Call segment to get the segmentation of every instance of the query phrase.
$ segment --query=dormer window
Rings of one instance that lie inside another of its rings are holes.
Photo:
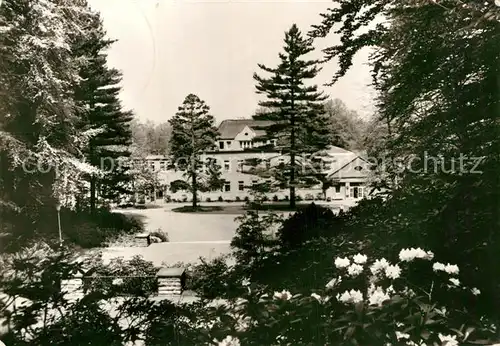
[[[356,166],[354,169],[357,171],[361,171],[363,168],[360,166]]]
[[[248,136],[248,133],[243,134],[246,136]]]

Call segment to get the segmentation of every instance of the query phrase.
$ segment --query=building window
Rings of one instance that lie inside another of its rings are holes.
[[[362,187],[356,186],[355,187],[351,187],[351,197],[356,199],[361,198],[363,198],[364,190]]]
[[[151,165],[150,166],[151,170],[153,170],[154,172],[155,168],[155,163],[153,162],[149,164]]]
[[[230,192],[231,188],[230,182],[227,182],[227,180],[224,184],[224,192]]]
[[[160,170],[165,171],[166,169],[166,162],[164,161],[160,161]]]
[[[257,185],[258,184],[258,180],[252,180],[252,185]]]
[[[336,193],[340,193],[341,186],[339,185],[338,184],[335,188]]]
[[[231,141],[226,141],[226,144],[227,148],[230,148],[231,144]]]
[[[249,148],[253,147],[252,146],[252,145],[251,141],[240,141],[240,147],[244,149]]]
[[[221,141],[219,143],[219,149],[223,150],[224,148],[224,143],[225,142]]]
[[[243,170],[243,162],[245,161],[241,160],[238,160],[237,163],[237,171],[240,172]]]
[[[239,191],[244,191],[244,181],[239,181],[238,183],[238,187]]]
[[[224,170],[227,171],[225,172],[230,171],[230,161],[228,160],[224,160]]]

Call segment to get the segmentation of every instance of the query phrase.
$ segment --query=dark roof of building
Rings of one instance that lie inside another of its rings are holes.
[[[271,121],[258,120],[248,119],[237,119],[235,120],[226,120],[222,121],[218,128],[220,136],[220,139],[233,139],[247,126],[251,128],[256,132],[257,136],[261,136],[265,134],[265,131],[259,127],[266,127],[271,125],[274,123]]]

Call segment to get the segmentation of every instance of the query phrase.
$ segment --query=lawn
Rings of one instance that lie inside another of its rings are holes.
[[[285,212],[291,212],[303,209],[305,208],[313,202],[298,202],[295,208],[290,208],[289,203],[287,202],[268,202],[263,204],[255,204],[251,205],[241,204],[233,204],[233,203],[225,205],[220,204],[218,205],[201,205],[195,208],[191,206],[185,206],[174,208],[171,211],[178,213],[188,213],[193,214],[197,213],[208,214],[218,214],[239,215],[243,214],[248,210],[268,211]],[[331,205],[330,207],[336,211],[340,210],[340,206],[336,205]],[[321,204],[322,203],[314,202],[317,204]]]

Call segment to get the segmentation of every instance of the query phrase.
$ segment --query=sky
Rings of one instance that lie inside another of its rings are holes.
[[[278,62],[278,53],[282,51],[284,34],[295,22],[304,33],[321,20],[320,14],[332,5],[332,1],[320,0],[315,1],[273,0],[222,1],[154,0],[89,0],[91,6],[100,12],[109,37],[118,40],[108,52],[108,64],[122,71],[123,75],[121,98],[125,108],[132,109],[140,121],[152,120],[157,123],[165,122],[174,115],[186,96],[192,92],[208,103],[217,122],[227,119],[248,118],[254,113],[262,96],[256,94],[253,73],[258,71],[258,62],[274,68]],[[332,87],[325,87],[338,67],[335,61],[328,63],[314,81],[330,98],[339,98],[363,117],[369,117],[373,112],[373,89],[369,87],[370,75],[367,64],[368,52],[364,51],[357,56],[354,65],[345,77]],[[312,57],[319,59],[322,55],[320,49],[338,42],[338,37],[331,36],[316,43],[317,50]]]

